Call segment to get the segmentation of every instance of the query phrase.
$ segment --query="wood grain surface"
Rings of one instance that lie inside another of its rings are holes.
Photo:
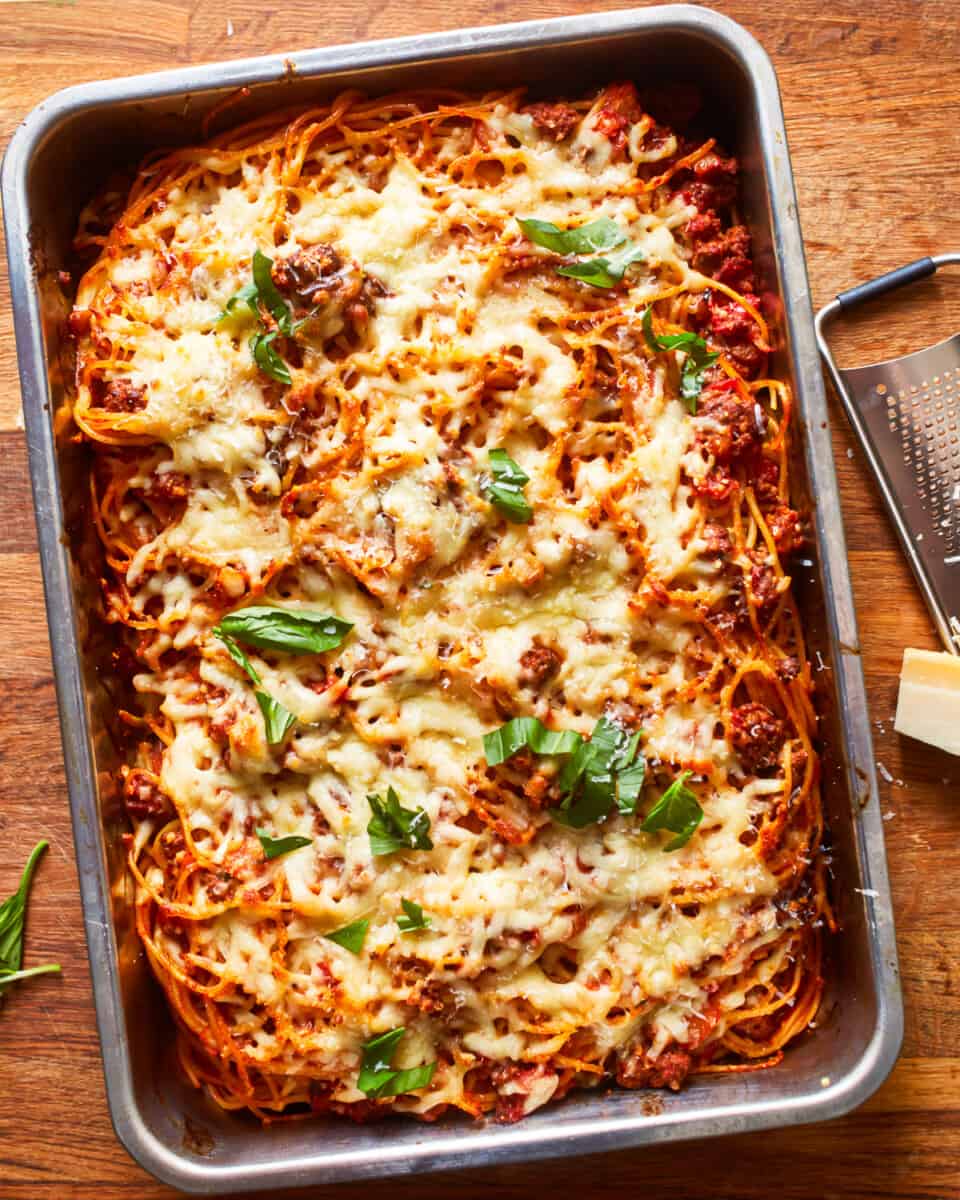
[[[389,1185],[392,1200],[435,1200],[450,1195],[532,1200],[560,1193],[585,1198],[633,1194],[687,1200],[901,1197],[936,1200],[960,1195],[960,761],[894,735],[892,722],[902,646],[936,647],[934,633],[879,507],[876,494],[834,403],[834,437],[878,763],[883,764],[881,790],[906,1003],[904,1056],[886,1085],[857,1113],[830,1123],[721,1140],[456,1175],[437,1175],[313,1191],[312,1197],[353,1200]],[[176,1194],[141,1172],[115,1140],[106,1109],[86,958],[33,524],[7,281],[0,266],[0,629],[0,896],[9,894],[32,844],[42,834],[52,845],[37,874],[28,927],[28,962],[61,961],[63,976],[40,978],[10,997],[0,1014],[0,1200],[159,1200]],[[753,31],[773,57],[783,94],[815,307],[846,286],[921,255],[960,246],[960,8],[955,0],[727,0],[717,6]],[[617,7],[566,0],[419,0],[368,0],[204,3],[200,0],[0,0],[0,146],[32,107],[54,90],[72,83],[177,65],[377,37]],[[837,340],[846,362],[870,361],[922,347],[960,328],[960,273],[944,274],[851,321]]]

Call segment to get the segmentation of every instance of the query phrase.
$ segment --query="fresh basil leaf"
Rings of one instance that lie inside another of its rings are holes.
[[[428,1086],[431,1082],[436,1069],[437,1063],[433,1062],[424,1065],[394,1072],[389,1080],[377,1090],[376,1097],[396,1096],[408,1093]]]
[[[620,771],[617,776],[617,807],[619,812],[624,815],[634,815],[643,784],[645,775],[645,760],[640,756],[633,764]]]
[[[720,353],[709,351],[704,338],[689,331],[668,335],[655,335],[652,325],[652,305],[645,310],[642,320],[642,327],[647,345],[655,351],[683,350],[686,354],[681,371],[681,394],[689,411],[695,414],[697,410],[697,402],[702,388],[705,371],[719,359]]]
[[[267,606],[253,606],[225,615],[217,628],[236,640],[262,649],[297,654],[319,654],[339,647],[352,628],[352,624],[335,617],[306,610],[293,610]]]
[[[288,386],[292,385],[292,378],[288,367],[274,347],[273,343],[277,336],[277,330],[269,333],[261,331],[251,337],[249,344],[255,362],[262,372],[271,378]]]
[[[577,748],[565,765],[559,779],[561,791],[566,793],[560,808],[551,810],[553,818],[576,829],[607,818],[615,803],[619,811],[628,814],[635,810],[636,799],[643,779],[644,765],[642,758],[635,763],[640,737],[639,731],[632,733],[604,715],[597,721],[589,741]]]
[[[266,736],[268,744],[273,745],[281,743],[296,722],[296,716],[288,710],[278,701],[262,690],[257,690],[254,694],[264,719]]]
[[[380,1035],[362,1044],[361,1067],[357,1083],[358,1089],[373,1098],[398,1095],[427,1086],[432,1079],[436,1066],[436,1062],[418,1067],[402,1070],[394,1070],[391,1066],[397,1047],[405,1032],[405,1028],[401,1027]]]
[[[28,896],[37,863],[49,844],[46,840],[42,840],[33,848],[22,873],[18,890],[0,905],[0,991],[9,984],[40,974],[60,971],[60,964],[49,964],[22,970],[25,919]]]
[[[261,680],[246,654],[231,635],[225,632],[221,623],[212,630],[213,634],[223,643],[229,655],[242,669],[256,686],[260,686]]]
[[[361,952],[370,923],[369,918],[361,918],[347,925],[323,935],[328,940],[332,941],[358,956]]]
[[[484,755],[489,766],[495,766],[505,761],[527,746],[537,754],[558,755],[571,753],[579,747],[583,740],[579,733],[569,730],[558,731],[548,730],[536,717],[521,717],[511,719],[498,729],[483,736]]]
[[[532,242],[560,254],[577,254],[590,253],[610,249],[625,242],[628,235],[610,218],[602,217],[583,225],[565,230],[550,222],[533,219],[521,219],[519,223],[526,237]]]
[[[694,772],[685,769],[663,794],[641,825],[642,831],[651,832],[665,829],[678,835],[664,847],[664,851],[673,851],[685,846],[699,825],[704,814],[695,794],[684,783]]]
[[[278,329],[285,335],[292,335],[292,312],[273,282],[271,271],[273,261],[258,249],[254,253],[252,261],[253,281],[261,302],[277,323]]]
[[[512,487],[521,488],[529,482],[529,477],[523,470],[509,455],[506,450],[498,447],[489,451],[488,455],[494,480],[499,484]]]
[[[431,822],[424,808],[407,809],[402,806],[394,789],[388,787],[386,801],[377,795],[368,795],[367,799],[373,814],[367,827],[372,855],[383,856],[403,849],[424,850],[433,850],[433,843],[429,836]]]
[[[246,306],[253,315],[259,319],[259,312],[257,306],[258,290],[256,284],[251,282],[241,288],[229,298],[223,310],[218,318],[218,323],[235,314],[235,310],[242,304]]]
[[[695,415],[697,409],[697,404],[702,388],[706,370],[716,362],[720,356],[717,352],[691,352],[684,361],[681,373],[681,396],[687,403],[688,410]]]
[[[628,267],[644,258],[643,252],[638,246],[629,246],[623,251],[611,256],[587,260],[557,268],[557,275],[575,278],[598,288],[609,289],[621,282]]]
[[[25,979],[44,974],[61,972],[61,964],[52,963],[9,973],[0,973],[0,995],[2,995],[2,989],[8,985]]]
[[[486,486],[485,491],[486,498],[494,505],[503,516],[513,523],[522,524],[530,523],[533,518],[533,510],[526,498],[519,492],[514,489],[491,483]]]
[[[523,488],[529,481],[529,477],[509,455],[503,448],[489,450],[488,456],[491,468],[492,480],[485,484],[483,490],[485,497],[509,520],[515,523],[529,523],[533,516],[533,510],[523,494]]]
[[[407,933],[428,928],[432,924],[430,916],[425,916],[420,905],[406,899],[402,899],[401,904],[405,915],[397,917],[397,924],[401,932]]]
[[[262,690],[255,690],[254,695],[264,719],[267,742],[271,745],[280,744],[298,719],[278,701]],[[249,677],[256,689],[260,689],[262,681],[246,654],[231,635],[225,631],[222,622],[211,631],[223,644],[231,657]]]
[[[300,835],[291,835],[279,838],[273,838],[263,829],[257,828],[256,833],[267,859],[271,860],[298,849],[312,844],[312,838]]]

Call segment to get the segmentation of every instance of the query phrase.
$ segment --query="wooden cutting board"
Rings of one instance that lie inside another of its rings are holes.
[[[857,1113],[829,1124],[573,1160],[313,1191],[332,1200],[364,1200],[388,1186],[391,1200],[485,1195],[517,1200],[551,1196],[743,1200],[891,1197],[940,1200],[960,1196],[960,761],[900,738],[891,731],[902,646],[936,647],[935,636],[881,512],[876,493],[834,403],[834,436],[875,738],[906,1003],[904,1054],[887,1085]],[[60,960],[65,973],[24,986],[0,1012],[0,1200],[157,1200],[175,1195],[135,1167],[113,1136],[105,1104],[78,897],[30,498],[7,280],[0,266],[0,580],[0,790],[0,895],[10,894],[29,849],[41,834],[52,847],[38,871],[29,924],[30,961]],[[790,0],[728,0],[716,6],[752,30],[773,57],[783,93],[815,307],[843,288],[922,254],[960,247],[960,10],[956,0]],[[53,90],[78,82],[187,64],[368,38],[618,7],[563,0],[374,2],[370,0],[202,3],[197,0],[0,0],[0,146],[30,109]],[[843,362],[870,361],[918,348],[960,329],[960,271],[924,284],[857,319],[838,340]]]

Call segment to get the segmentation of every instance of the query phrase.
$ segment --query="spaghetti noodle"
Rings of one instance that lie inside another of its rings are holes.
[[[116,191],[85,212],[76,245],[96,257],[82,280],[71,322],[79,346],[74,421],[93,451],[92,505],[104,554],[104,618],[121,630],[141,711],[123,717],[142,739],[124,774],[140,937],[177,1020],[182,1066],[220,1104],[271,1119],[327,1109],[359,1118],[394,1109],[433,1119],[450,1107],[513,1121],[576,1086],[678,1086],[689,1073],[771,1066],[814,1016],[820,997],[820,926],[827,922],[811,677],[787,566],[803,534],[787,488],[791,393],[766,371],[770,349],[746,230],[736,223],[736,162],[690,134],[691,98],[679,92],[642,101],[631,84],[614,84],[582,102],[526,103],[522,94],[407,93],[371,100],[351,91],[311,110],[263,117],[209,143],[147,159],[121,205]]]

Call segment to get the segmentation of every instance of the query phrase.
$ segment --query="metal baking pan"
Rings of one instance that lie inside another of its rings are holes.
[[[741,27],[719,14],[693,6],[664,6],[407,38],[185,69],[70,88],[39,105],[17,130],[5,157],[2,186],[25,420],[80,881],[110,1111],[119,1138],[136,1160],[166,1182],[195,1193],[288,1186],[596,1151],[833,1118],[859,1104],[878,1087],[893,1065],[902,1039],[902,1008],[880,813],[843,530],[792,179],[775,73],[764,51]],[[199,139],[204,116],[236,89],[249,86],[231,121],[356,85],[371,93],[426,83],[472,89],[523,82],[546,93],[580,94],[593,84],[620,78],[694,80],[706,91],[720,138],[741,158],[745,209],[767,295],[782,314],[778,368],[794,382],[801,433],[793,475],[813,517],[814,544],[797,580],[815,661],[826,763],[825,795],[832,845],[834,894],[843,929],[829,947],[827,995],[815,1029],[792,1046],[779,1068],[744,1075],[706,1076],[651,1105],[649,1092],[612,1091],[579,1093],[508,1128],[457,1119],[430,1125],[396,1119],[368,1128],[332,1118],[282,1123],[261,1130],[247,1117],[222,1113],[181,1081],[171,1060],[171,1023],[131,927],[131,897],[117,844],[122,825],[113,786],[117,766],[109,731],[109,672],[99,673],[77,557],[84,535],[82,450],[54,432],[69,372],[62,323],[70,302],[58,284],[80,209],[118,164],[132,164],[153,147]]]

